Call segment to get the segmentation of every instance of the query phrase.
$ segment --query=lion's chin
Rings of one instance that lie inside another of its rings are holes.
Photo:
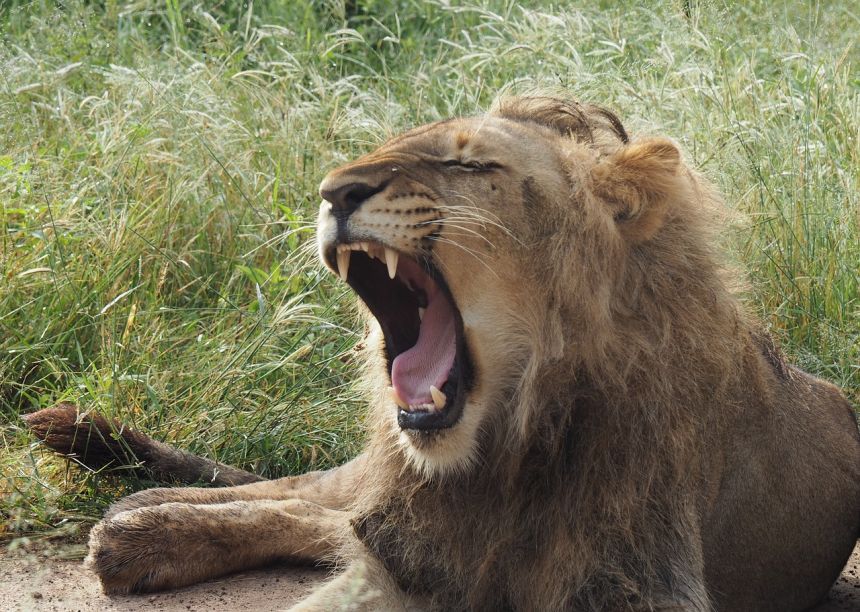
[[[440,437],[441,432],[453,428],[462,419],[466,398],[472,385],[473,368],[465,338],[462,318],[443,275],[426,254],[419,261],[379,243],[369,242],[342,242],[329,245],[324,250],[326,261],[357,294],[376,318],[383,333],[387,368],[390,384],[387,393],[392,410],[396,410],[398,427],[409,437],[415,439],[414,448],[426,445],[422,440]]]
[[[400,429],[398,442],[413,469],[428,478],[437,478],[464,473],[471,470],[476,464],[478,444],[477,439],[480,424],[484,410],[482,405],[467,400],[463,408],[458,422],[452,427],[445,429],[426,431],[411,429]]]

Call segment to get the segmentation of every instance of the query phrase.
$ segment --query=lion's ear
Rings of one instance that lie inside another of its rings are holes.
[[[620,232],[629,240],[636,243],[652,238],[662,225],[671,201],[679,195],[683,183],[680,177],[681,157],[678,148],[667,139],[654,138],[634,142],[602,160],[592,170],[591,175],[593,192],[608,206]]]

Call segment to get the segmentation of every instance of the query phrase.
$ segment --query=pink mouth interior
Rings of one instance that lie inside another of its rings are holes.
[[[432,385],[441,390],[447,379],[454,362],[456,354],[456,340],[455,315],[451,304],[435,281],[422,271],[415,262],[402,258],[398,266],[397,277],[410,285],[414,289],[423,290],[427,298],[427,307],[421,322],[418,340],[414,346],[398,355],[392,363],[391,382],[400,398],[410,405],[431,404],[430,386]]]

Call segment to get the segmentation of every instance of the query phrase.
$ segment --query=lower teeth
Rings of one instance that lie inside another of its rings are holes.
[[[447,398],[445,394],[434,386],[430,386],[430,394],[432,398],[432,403],[408,404],[404,401],[393,387],[387,387],[387,393],[391,400],[400,408],[407,411],[430,411],[441,410],[447,402]]]
[[[447,400],[446,395],[434,386],[430,386],[430,393],[435,407],[440,409],[443,408]]]

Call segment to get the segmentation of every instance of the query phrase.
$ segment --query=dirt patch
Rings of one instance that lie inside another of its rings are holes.
[[[185,612],[219,610],[240,610],[244,612],[259,610],[285,609],[302,598],[328,576],[325,571],[307,568],[277,567],[239,574],[174,591],[146,595],[108,597],[102,593],[97,578],[85,569],[80,561],[69,561],[52,558],[22,557],[0,553],[0,610],[12,612],[36,611],[65,612],[85,611],[128,612],[151,610]],[[829,600],[811,612],[860,612],[860,545],[858,545],[840,578],[831,590]]]
[[[836,583],[831,590],[828,597],[829,601],[815,608],[813,612],[860,612],[860,542],[858,542],[847,564]]]
[[[171,612],[208,612],[212,610],[251,611],[285,609],[303,598],[328,576],[325,571],[308,568],[276,567],[237,574],[182,589],[167,592],[132,596],[105,596],[94,574],[85,569],[81,561],[72,561],[49,558],[24,558],[3,554],[0,558],[0,610],[7,612],[83,612],[87,611],[112,612],[158,611]]]

